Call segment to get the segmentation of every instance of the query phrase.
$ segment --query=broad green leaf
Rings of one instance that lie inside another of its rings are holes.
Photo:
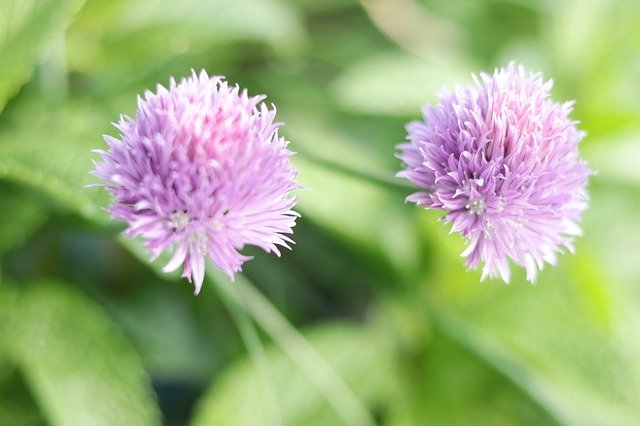
[[[0,252],[12,248],[21,244],[44,223],[48,215],[48,210],[38,198],[36,194],[24,190],[24,188],[19,188],[14,185],[8,185],[0,183],[0,209],[3,213],[0,219]]]
[[[11,426],[41,426],[46,424],[42,414],[28,389],[24,379],[14,364],[0,366],[0,424]]]
[[[463,63],[449,62],[442,64],[431,63],[408,54],[396,53],[383,53],[365,60],[346,70],[333,81],[331,88],[338,105],[347,110],[356,112],[405,117],[419,117],[422,106],[426,103],[435,101],[437,93],[444,87],[453,90],[455,84],[471,83],[471,72],[477,72],[478,70]]]
[[[24,376],[27,384],[50,425],[111,425],[118,424],[153,425],[160,424],[159,411],[155,402],[149,380],[140,360],[131,345],[100,307],[72,288],[53,282],[42,282],[19,292],[4,333],[13,358]]]
[[[0,179],[7,179],[31,186],[51,197],[63,208],[99,223],[104,223],[107,217],[101,208],[107,205],[108,195],[103,189],[85,187],[89,184],[99,182],[90,173],[93,168],[92,159],[97,159],[97,155],[91,152],[93,148],[102,147],[101,131],[107,131],[108,119],[89,105],[70,105],[57,111],[49,112],[44,110],[45,106],[28,103],[21,112],[30,111],[29,117],[22,116],[7,130],[0,132]]]
[[[8,100],[29,77],[41,54],[46,47],[51,35],[63,31],[69,23],[71,18],[84,4],[84,0],[1,0],[0,5],[0,111]]]
[[[310,342],[367,405],[372,410],[384,406],[396,389],[397,379],[393,360],[388,342],[382,339],[371,329],[345,324],[335,324],[310,331],[306,336]],[[256,385],[256,371],[250,362],[243,360],[231,366],[219,380],[215,382],[197,406],[193,425],[226,424],[259,426],[267,423],[264,417],[266,396],[261,394],[263,388]],[[272,347],[267,349],[267,358],[273,374],[274,385],[281,408],[283,425],[315,425],[342,424],[318,392],[283,353]]]

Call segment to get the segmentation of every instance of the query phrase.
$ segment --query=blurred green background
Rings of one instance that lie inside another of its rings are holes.
[[[340,424],[421,425],[640,425],[640,128],[640,2],[595,0],[448,0],[233,0],[0,0],[0,425],[336,425]],[[299,191],[301,217],[295,230],[296,247],[280,259],[249,248],[245,252],[255,256],[234,285],[212,270],[198,298],[187,281],[158,273],[158,263],[149,264],[138,243],[119,238],[123,225],[110,221],[101,209],[110,203],[105,190],[88,188],[94,148],[104,148],[101,134],[118,134],[109,123],[135,111],[137,94],[189,74],[192,68],[222,75],[276,104],[305,190]],[[533,287],[517,269],[510,286],[498,281],[479,282],[479,272],[466,272],[460,257],[464,242],[437,219],[443,214],[403,203],[411,188],[393,177],[400,166],[393,147],[405,138],[404,123],[419,118],[421,104],[435,101],[439,88],[471,83],[470,73],[505,65],[511,59],[554,79],[553,98],[578,100],[573,116],[589,134],[580,149],[597,173],[590,182],[591,204],[583,219],[585,235],[577,241],[577,254],[561,256],[558,267],[547,267]]]

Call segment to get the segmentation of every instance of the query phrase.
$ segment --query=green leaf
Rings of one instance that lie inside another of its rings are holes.
[[[192,383],[199,386],[204,384],[225,359],[228,351],[234,349],[233,345],[224,349],[212,343],[211,335],[215,335],[215,342],[227,345],[234,340],[236,331],[220,320],[225,318],[226,312],[211,303],[216,296],[212,293],[196,298],[192,297],[192,285],[185,280],[177,283],[158,282],[155,279],[153,288],[143,286],[131,290],[127,297],[113,300],[108,307],[109,312],[119,323],[136,346],[138,352],[150,374],[157,380],[167,382],[177,380]],[[202,310],[207,319],[203,321],[199,314]]]
[[[198,69],[206,64],[211,73],[230,75],[234,67],[231,63],[239,57],[255,58],[254,50],[240,47],[239,43],[256,43],[269,46],[277,53],[287,56],[298,51],[307,42],[302,19],[295,7],[282,0],[238,0],[230,2],[225,0],[168,2],[156,0],[138,0],[134,1],[98,1],[87,4],[69,31],[68,40],[69,68],[83,73],[91,92],[107,97],[118,91],[154,87],[156,83],[167,84],[169,76],[173,74],[178,79],[189,72],[190,68]]]
[[[84,4],[84,0],[1,0],[0,5],[0,111],[6,102],[30,76],[31,72],[52,34],[63,31],[69,23],[71,18]]]
[[[369,58],[347,69],[333,82],[331,89],[338,104],[344,109],[362,113],[409,117],[419,117],[422,106],[426,103],[435,101],[437,93],[445,86],[451,91],[456,83],[471,82],[471,72],[476,72],[476,69],[464,63],[458,63],[453,61],[442,64],[434,64],[416,57],[400,53],[383,53]]]
[[[4,333],[12,356],[25,378],[26,382],[50,424],[57,425],[157,425],[161,423],[159,411],[154,399],[149,380],[140,360],[129,342],[99,307],[74,289],[55,282],[42,282],[18,293]]]
[[[204,2],[193,1],[173,2],[166,2],[155,0],[143,0],[135,2],[128,2],[122,17],[121,24],[123,28],[138,28],[150,25],[165,25],[169,27],[181,27],[187,30],[189,35],[217,39],[241,40],[246,39],[265,40],[276,45],[298,43],[303,34],[300,20],[295,9],[285,2],[278,0],[241,0],[230,2],[219,0]]]
[[[308,340],[367,405],[374,409],[384,404],[392,393],[397,383],[391,349],[387,342],[377,336],[372,329],[345,324],[324,325],[305,334]],[[243,360],[231,366],[211,388],[197,405],[193,425],[231,424],[236,425],[264,425],[265,395],[261,394],[262,387],[255,386],[255,371],[249,360]],[[285,355],[275,348],[267,348],[267,359],[273,374],[274,384],[281,407],[283,425],[314,425],[343,424],[315,388]]]
[[[3,213],[0,219],[0,252],[7,250],[20,245],[42,225],[48,216],[48,211],[41,201],[34,194],[12,185],[8,185],[0,183],[0,209]]]
[[[606,138],[612,131],[622,131],[637,127],[640,104],[637,95],[637,74],[634,70],[634,59],[640,37],[640,31],[637,24],[640,17],[640,7],[638,2],[627,0],[613,2],[600,0],[569,0],[562,2],[549,2],[554,13],[544,20],[544,27],[540,29],[545,38],[544,49],[553,61],[555,72],[553,76],[557,83],[558,90],[577,100],[575,116],[579,118],[590,135]]]
[[[99,181],[89,174],[93,168],[92,159],[97,159],[97,155],[91,152],[93,148],[102,147],[101,130],[105,131],[109,121],[104,115],[89,105],[71,104],[54,112],[46,111],[45,107],[30,99],[23,107],[21,118],[7,130],[0,133],[0,179],[7,179],[31,186],[51,197],[63,208],[100,224],[107,223],[106,215],[100,208],[107,205],[108,195],[103,189],[85,187],[89,184]],[[30,114],[24,114],[27,109]]]
[[[558,266],[544,268],[535,287],[525,282],[523,271],[514,267],[514,278],[509,286],[497,281],[478,284],[478,273],[464,274],[458,248],[441,244],[433,263],[434,268],[424,281],[429,285],[429,304],[435,328],[438,332],[492,366],[519,387],[562,424],[627,424],[640,415],[636,402],[640,396],[640,364],[637,360],[639,319],[636,312],[637,294],[629,283],[637,282],[637,272],[632,276],[615,271],[631,271],[629,265],[637,263],[630,251],[637,246],[638,226],[618,213],[616,230],[611,227],[611,212],[625,211],[620,203],[604,209],[604,204],[614,203],[613,197],[601,198],[607,192],[593,194],[593,211],[608,216],[600,218],[600,226],[594,226],[593,218],[585,222],[586,236],[578,242],[576,255],[560,257]],[[437,236],[446,233],[445,225],[433,223]],[[619,242],[616,236],[625,234],[629,236]],[[619,250],[611,251],[614,245],[619,245]],[[628,200],[629,205],[638,201]]]
[[[148,265],[151,270],[156,274],[161,277],[169,279],[178,279],[182,273],[179,267],[178,270],[169,273],[162,272],[163,266],[167,264],[172,257],[172,253],[169,251],[164,251],[152,262],[150,261],[151,255],[147,248],[145,247],[144,240],[140,238],[132,238],[121,235],[118,238],[119,243],[136,258],[143,263]],[[189,282],[188,285],[192,285]]]
[[[481,359],[447,339],[437,334],[428,346],[422,357],[412,363],[406,363],[404,373],[406,380],[404,397],[394,408],[394,418],[401,424],[468,425],[473,424],[496,425],[552,425],[559,424],[557,420],[508,379],[498,373]]]
[[[14,365],[0,365],[0,424],[14,426],[38,426],[46,424],[45,420],[30,392],[20,372],[16,369]]]

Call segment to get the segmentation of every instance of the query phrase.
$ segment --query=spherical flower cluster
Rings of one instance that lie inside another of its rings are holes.
[[[441,93],[438,106],[425,106],[423,113],[424,120],[407,124],[408,143],[401,144],[399,158],[404,162],[404,170],[397,175],[407,179],[422,190],[406,199],[429,208],[445,210],[444,222],[452,223],[451,231],[461,233],[469,244],[461,256],[466,257],[466,266],[473,268],[483,261],[482,278],[500,276],[505,282],[509,282],[510,274],[507,258],[525,268],[528,281],[534,282],[544,263],[555,264],[557,255],[564,247],[573,252],[573,238],[581,233],[578,223],[588,203],[586,186],[590,171],[579,155],[578,145],[584,134],[569,117],[573,102],[557,103],[550,99],[551,81],[544,81],[540,74],[529,73],[521,66],[512,63],[503,69],[497,69],[492,76],[485,74],[474,76],[475,86],[457,87],[453,93]]]
[[[198,76],[195,72],[178,84],[172,79],[168,89],[158,85],[156,94],[147,91],[144,98],[138,98],[138,109],[134,119],[123,115],[116,127],[121,133],[120,138],[104,136],[109,150],[97,150],[103,160],[95,164],[94,175],[104,180],[114,199],[109,211],[113,218],[125,221],[128,225],[124,235],[144,238],[153,260],[165,251],[173,250],[173,256],[163,270],[168,273],[184,265],[182,275],[194,283],[196,294],[200,291],[204,277],[206,255],[231,278],[249,258],[239,252],[245,245],[253,245],[280,256],[278,245],[288,247],[293,241],[286,235],[291,233],[298,214],[291,210],[297,201],[289,193],[300,186],[294,181],[297,174],[288,160],[292,153],[287,149],[288,141],[278,135],[279,123],[274,123],[275,111],[263,103],[264,96],[251,97],[237,86],[231,86],[221,77],[209,77],[204,70]]]

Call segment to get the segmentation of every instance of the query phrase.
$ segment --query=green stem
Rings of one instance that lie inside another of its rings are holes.
[[[283,316],[247,279],[240,275],[236,276],[236,283],[230,283],[223,277],[221,273],[211,268],[207,273],[219,290],[225,293],[230,297],[241,297],[249,313],[257,323],[287,355],[330,404],[341,419],[346,425],[371,426],[376,424],[375,420],[352,391],[328,364],[307,341]],[[230,289],[237,285],[238,295]]]
[[[304,155],[305,159],[320,166],[324,167],[336,172],[359,179],[384,187],[397,191],[414,191],[417,189],[411,183],[402,180],[389,177],[385,175],[375,174],[369,171],[359,170],[331,159],[322,156],[298,147],[298,152]]]
[[[214,280],[214,286],[237,326],[241,337],[256,369],[260,375],[265,392],[267,415],[265,416],[267,420],[267,424],[273,426],[282,425],[282,421],[276,388],[273,381],[273,377],[262,342],[253,321],[247,312],[247,308],[242,302],[242,300],[236,288],[224,282],[220,285],[217,284],[220,280]]]

